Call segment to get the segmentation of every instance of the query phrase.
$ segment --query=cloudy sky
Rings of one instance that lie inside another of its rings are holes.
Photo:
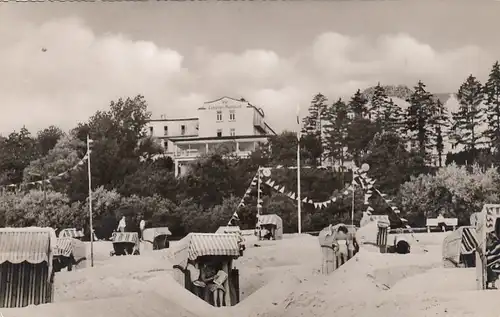
[[[358,88],[365,88],[380,83],[413,85],[421,78],[432,92],[455,92],[468,74],[472,73],[484,81],[492,63],[500,56],[500,41],[496,40],[500,23],[497,17],[500,7],[500,2],[444,1],[344,1],[321,2],[303,1],[291,2],[149,2],[143,3],[0,3],[0,109],[0,133],[5,134],[25,126],[34,132],[53,123],[66,130],[85,120],[98,109],[106,109],[111,99],[144,94],[154,118],[164,114],[169,117],[192,116],[203,102],[226,95],[237,98],[243,97],[264,109],[271,125],[277,130],[293,127],[295,109],[300,103],[304,113],[314,93],[322,92],[331,100],[351,94]]]

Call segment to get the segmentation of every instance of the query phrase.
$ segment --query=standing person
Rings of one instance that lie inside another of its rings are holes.
[[[347,249],[349,248],[348,243],[348,230],[346,226],[342,225],[337,228],[337,231],[335,235],[337,265],[336,263],[337,268],[344,264],[348,259],[349,250]]]
[[[141,219],[139,226],[140,230],[140,238],[142,241],[143,237],[143,233],[145,228],[146,223],[144,219]]]
[[[122,216],[121,220],[119,222],[117,230],[119,232],[125,232],[126,224],[126,217],[124,216]]]

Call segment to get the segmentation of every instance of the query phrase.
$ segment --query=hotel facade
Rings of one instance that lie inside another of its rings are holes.
[[[270,136],[276,135],[275,131],[266,123],[264,111],[243,99],[238,100],[228,97],[224,97],[213,101],[205,102],[202,107],[198,108],[198,117],[170,119],[163,116],[159,119],[151,119],[147,126],[149,135],[160,141],[164,149],[166,155],[172,157],[175,164],[175,176],[184,175],[191,161],[196,160],[199,156],[210,152],[219,147],[224,146],[240,157],[246,157],[258,147],[259,143],[265,143]]]

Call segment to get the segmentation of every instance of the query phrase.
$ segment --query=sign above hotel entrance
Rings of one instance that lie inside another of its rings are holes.
[[[242,108],[243,105],[247,105],[247,103],[245,102],[223,98],[225,99],[218,100],[207,104],[208,109],[213,110],[227,109],[231,109]]]

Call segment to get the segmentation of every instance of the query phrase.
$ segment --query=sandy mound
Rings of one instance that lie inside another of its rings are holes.
[[[324,316],[331,315],[334,310],[336,316],[348,316],[350,310],[354,316],[357,306],[362,305],[365,298],[382,294],[402,280],[425,272],[442,264],[439,254],[431,253],[421,253],[405,255],[391,254],[381,254],[363,249],[360,253],[336,271],[326,277],[313,275],[307,270],[305,265],[289,270],[288,274],[268,284],[233,309],[233,315],[246,316],[284,316],[288,317],[297,316]],[[344,307],[345,311],[338,311],[339,307]],[[422,246],[427,247],[424,240]],[[316,243],[316,247],[319,253],[319,247]]]
[[[153,317],[198,317],[199,315],[193,313],[182,307],[173,301],[160,296],[154,293],[142,293],[120,298],[112,298],[78,302],[53,304],[34,306],[21,309],[6,309],[1,311],[5,316],[20,317],[28,316],[67,317],[86,317],[90,316],[97,317],[117,317],[130,316]]]
[[[56,303],[21,309],[2,309],[3,316],[89,316],[147,316],[225,317],[236,316],[244,317],[355,316],[393,316],[402,317],[439,316],[443,315],[458,316],[496,317],[500,308],[497,291],[475,291],[475,269],[443,269],[441,261],[441,244],[446,233],[428,234],[424,233],[414,235],[419,240],[418,247],[412,244],[412,253],[407,255],[389,254],[380,254],[377,249],[364,245],[358,254],[339,269],[328,276],[319,275],[321,253],[317,237],[303,235],[288,236],[281,241],[250,242],[244,256],[234,262],[240,270],[240,284],[243,301],[235,307],[219,309],[210,306],[187,291],[174,281],[167,251],[143,253],[139,256],[119,257],[109,257],[110,243],[102,242],[96,243],[96,267],[72,272],[63,272],[56,275]],[[421,247],[429,252],[415,251]],[[261,247],[254,247],[255,242]]]
[[[309,235],[291,235],[282,240],[274,241],[252,241],[242,258],[238,259],[235,263],[240,271],[240,292],[242,300],[272,281],[276,279],[281,279],[283,274],[293,272],[305,272],[311,275],[318,275],[321,262],[321,256],[318,239]],[[258,243],[259,247],[253,245]]]

